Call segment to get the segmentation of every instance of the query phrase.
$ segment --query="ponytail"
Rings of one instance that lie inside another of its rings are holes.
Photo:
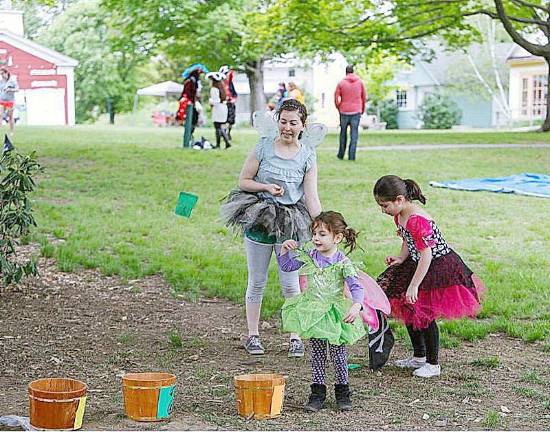
[[[352,228],[346,228],[342,234],[343,234],[345,241],[345,248],[347,251],[347,253],[351,253],[357,246],[357,244],[358,232],[356,231]]]
[[[406,188],[406,198],[411,201],[416,200],[420,201],[422,204],[426,204],[426,199],[421,190],[419,185],[415,181],[411,179],[406,179],[402,181],[404,181]]]

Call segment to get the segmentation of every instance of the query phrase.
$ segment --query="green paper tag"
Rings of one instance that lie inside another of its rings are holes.
[[[192,210],[196,203],[199,198],[195,195],[190,193],[184,192],[180,192],[178,199],[177,206],[176,204],[175,214],[184,217],[189,218]]]
[[[165,387],[160,388],[157,410],[157,419],[167,418],[171,415],[174,400],[175,392],[175,385],[171,386]]]
[[[360,364],[350,363],[349,362],[348,367],[347,365],[348,370],[352,370],[361,368],[361,365]]]

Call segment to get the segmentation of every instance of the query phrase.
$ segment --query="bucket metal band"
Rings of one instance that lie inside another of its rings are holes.
[[[237,387],[237,389],[242,390],[272,390],[275,388],[273,387]]]
[[[124,385],[125,388],[131,389],[150,390],[156,390],[169,388],[173,387],[173,385],[161,387],[152,387],[134,386]]]
[[[29,398],[30,398],[37,401],[51,403],[49,402],[58,403],[67,403],[76,401],[80,401],[81,397],[74,398],[70,399],[47,399],[34,396],[30,394],[29,393]]]

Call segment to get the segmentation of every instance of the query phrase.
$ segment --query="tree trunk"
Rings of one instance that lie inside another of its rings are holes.
[[[550,83],[550,57],[545,57],[545,60],[547,64],[548,68],[547,85],[546,106],[546,116],[540,130],[542,132],[549,132],[550,130],[550,98],[548,94],[548,90]]]
[[[114,125],[115,113],[115,106],[112,98],[110,97],[108,97],[106,101],[106,108],[109,118],[109,123],[112,125]]]
[[[264,61],[262,58],[255,61],[247,63],[246,74],[249,82],[250,92],[250,105],[251,121],[252,119],[252,112],[260,110],[265,110],[266,106],[266,100],[263,83],[264,79],[263,71]]]

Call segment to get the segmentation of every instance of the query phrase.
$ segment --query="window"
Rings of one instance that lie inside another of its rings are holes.
[[[407,108],[407,91],[405,90],[396,90],[396,103],[398,108]]]
[[[538,118],[546,116],[546,105],[548,93],[548,80],[546,75],[542,74],[537,74],[535,75],[531,75],[523,76],[521,80],[521,88],[520,111],[521,115],[530,118]]]
[[[533,75],[532,96],[532,115],[537,117],[546,114],[546,104],[548,83],[547,82],[547,77],[544,75]]]
[[[521,115],[525,115],[525,117],[528,113],[528,94],[529,96],[528,87],[528,78],[523,78],[522,81],[522,86],[521,107]]]
[[[291,77],[295,77],[295,69],[292,68],[288,70],[288,76]]]

